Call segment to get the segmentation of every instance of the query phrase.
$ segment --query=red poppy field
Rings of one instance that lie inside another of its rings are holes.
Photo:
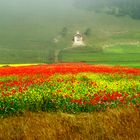
[[[140,105],[140,69],[127,67],[115,66],[91,65],[86,64],[82,63],[73,63],[67,64],[40,65],[35,66],[9,67],[4,67],[0,68],[0,114],[4,115],[7,114],[13,114],[22,112],[27,111],[39,111],[56,112],[58,111],[70,113],[86,112],[90,112],[104,110],[107,108],[114,108],[118,107],[131,106],[135,108]]]

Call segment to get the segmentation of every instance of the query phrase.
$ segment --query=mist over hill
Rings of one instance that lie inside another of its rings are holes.
[[[65,11],[65,12],[69,11],[69,9],[73,4],[73,2],[68,0],[60,0],[62,1],[54,0],[38,0],[40,1],[36,0],[11,0],[13,1],[5,0],[0,0],[0,9],[1,13],[13,14],[17,15],[22,14],[35,14],[33,15],[44,14],[42,13],[47,14],[49,11],[49,14],[59,13],[60,11],[60,13]]]
[[[138,54],[132,56],[129,51],[129,58],[139,63],[138,53],[139,51],[140,25],[140,21],[126,13],[124,10],[116,5],[117,1],[113,0],[59,0],[9,0],[0,0],[0,63],[49,63],[47,62],[54,63],[54,54],[57,52],[61,52],[61,57],[62,62],[78,62],[82,61],[95,63],[104,63],[105,57],[107,62],[115,64],[118,64],[122,54],[123,61],[128,61],[125,52],[125,46],[129,47],[130,51],[132,46],[136,47],[133,52]],[[70,48],[72,45],[72,38],[78,29],[83,36],[86,48],[72,48],[69,50],[65,50],[65,48]],[[127,0],[122,1],[124,2],[118,3],[124,6],[125,11],[128,8],[129,13],[132,13],[128,5],[124,4]],[[116,46],[111,50],[104,50],[105,46]],[[112,62],[109,61],[114,55],[115,57]],[[139,5],[137,4],[137,8],[139,9]],[[113,54],[117,52],[116,56]],[[110,56],[107,54],[110,53]],[[120,48],[120,44],[122,45]]]
[[[138,0],[85,0],[87,1],[83,0],[76,0],[75,3],[76,6],[83,9],[88,10],[93,10],[97,12],[104,12],[108,14],[111,14],[117,16],[125,16],[127,15],[135,19],[140,19],[140,1]]]

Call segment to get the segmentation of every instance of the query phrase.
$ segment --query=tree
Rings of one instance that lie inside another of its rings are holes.
[[[84,33],[85,36],[90,36],[91,34],[91,29],[89,28],[87,28]]]
[[[61,34],[62,37],[65,37],[67,35],[68,31],[67,27],[63,27],[63,28],[60,34]]]

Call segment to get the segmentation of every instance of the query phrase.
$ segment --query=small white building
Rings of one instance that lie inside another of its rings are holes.
[[[77,31],[77,32],[74,36],[73,39],[73,45],[76,46],[84,46],[86,44],[84,44],[82,35],[79,33],[79,31]]]

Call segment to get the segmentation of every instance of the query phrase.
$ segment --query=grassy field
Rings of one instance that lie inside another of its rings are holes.
[[[140,45],[116,45],[112,46],[108,46],[104,48],[101,50],[97,51],[91,48],[89,49],[85,48],[81,49],[80,47],[78,52],[76,49],[75,49],[64,51],[62,54],[62,61],[67,62],[77,62],[82,61],[80,62],[85,62],[93,64],[100,64],[117,65],[129,66],[136,67],[140,67]]]
[[[88,140],[92,139],[97,140],[130,140],[134,139],[135,140],[139,140],[140,136],[140,122],[139,117],[140,119],[140,113],[139,109],[135,110],[131,108],[120,109],[116,108],[118,109],[108,109],[107,111],[90,113],[83,113],[75,115],[63,113],[59,112],[60,113],[49,113],[41,112],[35,113],[27,112],[21,116],[9,117],[10,118],[0,119],[0,128],[1,132],[0,135],[0,139],[5,140],[19,139],[30,140],[40,139],[41,140],[47,139],[48,140]]]
[[[74,34],[78,30],[83,34],[87,28],[91,29],[91,36],[84,36],[84,39],[87,46],[90,47],[90,53],[87,53],[87,50],[82,52],[78,51],[76,53],[74,48],[74,52],[68,53],[64,53],[67,51],[63,51],[61,58],[62,61],[67,62],[84,61],[88,63],[100,63],[118,65],[126,65],[138,67],[140,66],[140,59],[139,55],[140,51],[140,44],[139,40],[140,36],[140,20],[134,20],[129,17],[116,17],[109,15],[98,13],[83,11],[72,8],[67,9],[65,13],[63,7],[58,13],[54,13],[50,15],[47,13],[42,13],[42,11],[37,14],[33,13],[29,13],[25,15],[19,15],[15,13],[7,14],[8,13],[2,14],[1,12],[0,31],[0,64],[17,63],[49,63],[50,50],[62,50],[65,48],[72,46],[72,39]],[[66,36],[62,36],[61,32],[65,26],[67,28],[67,32]],[[54,43],[54,39],[58,39],[58,43]],[[109,46],[108,48],[104,48],[104,46]],[[98,52],[94,50],[98,48]]]

